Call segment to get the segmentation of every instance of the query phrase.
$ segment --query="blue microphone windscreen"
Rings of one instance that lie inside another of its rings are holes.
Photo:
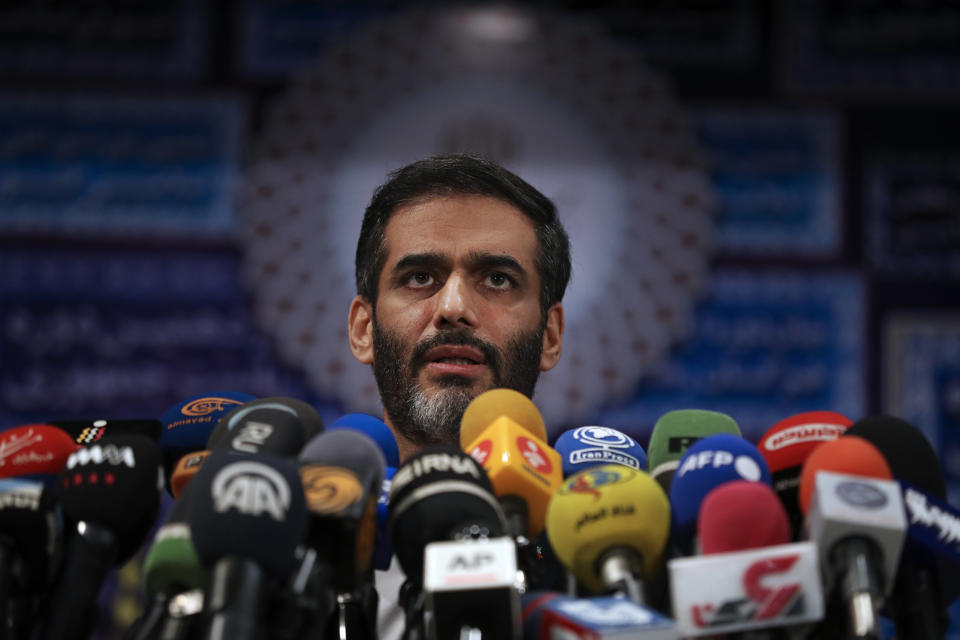
[[[670,488],[670,500],[674,531],[677,541],[682,545],[690,541],[694,533],[701,503],[710,491],[720,485],[732,480],[747,480],[772,485],[771,474],[766,461],[755,446],[741,437],[730,434],[715,434],[706,437],[693,444],[681,459]]]
[[[642,447],[631,437],[615,429],[599,426],[586,426],[568,430],[560,435],[553,448],[561,455],[563,476],[565,478],[590,467],[607,464],[619,464],[638,470],[647,471],[647,457]]]
[[[362,432],[372,438],[380,448],[384,455],[388,467],[398,467],[399,461],[398,446],[393,432],[385,422],[375,417],[360,413],[352,413],[340,417],[330,425],[327,429],[346,428]]]
[[[160,418],[162,428],[159,443],[162,450],[171,449],[184,450],[190,452],[205,449],[208,438],[221,417],[232,410],[255,398],[255,396],[245,393],[229,391],[217,391],[194,396],[172,406]]]

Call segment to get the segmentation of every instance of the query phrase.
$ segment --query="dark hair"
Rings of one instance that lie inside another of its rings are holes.
[[[472,155],[452,154],[432,157],[412,163],[391,173],[388,182],[377,188],[364,215],[355,258],[357,292],[375,306],[379,275],[386,259],[385,230],[390,216],[400,206],[426,198],[456,195],[477,195],[493,197],[516,207],[532,221],[538,241],[537,255],[535,263],[541,281],[540,300],[543,318],[551,305],[562,299],[570,277],[571,267],[568,237],[556,214],[556,208],[549,199],[515,174],[492,162]]]

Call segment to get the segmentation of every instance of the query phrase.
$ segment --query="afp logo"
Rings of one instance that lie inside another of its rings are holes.
[[[265,514],[278,521],[284,520],[291,501],[291,490],[287,482],[280,473],[268,465],[252,461],[241,461],[223,467],[214,477],[211,487],[215,513],[225,513],[232,509],[244,515],[258,517]]]
[[[641,463],[635,456],[630,454],[627,450],[638,447],[637,442],[625,434],[617,430],[600,426],[587,426],[575,429],[572,434],[573,440],[583,444],[584,448],[576,449],[570,452],[568,461],[572,464],[603,464],[612,463],[624,465],[637,470],[641,469]]]

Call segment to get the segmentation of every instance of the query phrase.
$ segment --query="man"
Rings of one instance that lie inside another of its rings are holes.
[[[464,154],[429,158],[399,169],[376,191],[364,215],[356,255],[357,294],[349,309],[348,335],[352,352],[360,362],[372,365],[385,410],[384,419],[397,438],[401,461],[423,446],[440,444],[459,447],[459,425],[463,412],[474,397],[491,388],[508,387],[532,397],[539,372],[551,369],[560,358],[564,323],[562,300],[570,275],[569,241],[550,200],[520,178],[492,162]],[[396,600],[404,577],[395,561],[388,572],[376,572],[376,586],[380,599],[378,622],[380,640],[401,637],[404,619]]]
[[[491,388],[508,387],[532,397],[539,372],[551,369],[560,358],[563,328],[562,298],[570,275],[569,242],[550,201],[522,179],[493,163],[463,154],[421,160],[397,171],[376,192],[364,215],[356,256],[357,293],[349,309],[349,339],[352,352],[360,362],[372,365],[385,410],[385,420],[397,437],[401,460],[423,446],[437,444],[459,446],[459,421],[466,407],[475,396]]]

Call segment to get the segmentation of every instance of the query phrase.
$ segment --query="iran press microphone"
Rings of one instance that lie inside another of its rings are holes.
[[[465,579],[456,584],[461,588],[447,589],[432,578],[431,591],[424,594],[426,561],[435,562],[435,557],[425,557],[425,549],[433,542],[449,542],[464,543],[467,554],[486,541],[502,540],[506,530],[505,518],[488,477],[478,462],[463,452],[452,448],[426,448],[412,456],[397,469],[391,489],[389,527],[395,553],[407,580],[401,592],[401,601],[406,617],[405,638],[423,638],[426,630],[433,638],[439,629],[468,627],[478,629],[488,637],[513,637],[519,625],[519,604],[513,584],[505,585],[496,580],[478,585],[464,565]],[[463,564],[452,564],[429,569],[455,577]],[[510,559],[501,555],[492,557],[495,577],[501,575],[504,561],[509,563]],[[424,630],[424,607],[431,621]]]
[[[584,587],[594,594],[615,593],[621,594],[640,604],[644,602],[642,583],[656,575],[670,530],[670,504],[660,485],[646,473],[618,465],[601,465],[578,473],[565,480],[551,501],[547,513],[547,535],[560,560]]]
[[[647,457],[642,447],[630,436],[618,430],[601,426],[586,426],[567,430],[560,435],[555,442],[554,448],[561,457],[563,477],[566,478],[584,469],[605,464],[620,464],[638,470],[647,471]]]
[[[697,539],[701,555],[669,560],[673,611],[678,627],[685,637],[711,636],[724,633],[727,637],[773,638],[786,637],[786,629],[794,630],[820,620],[823,615],[823,599],[815,544],[808,542],[790,545],[791,533],[786,511],[771,486],[758,482],[732,480],[712,489],[702,501],[697,522]]]
[[[741,432],[738,425],[731,417],[719,412],[694,409],[682,409],[668,412],[658,419],[651,434],[648,449],[648,466],[651,476],[660,483],[665,492],[669,493],[672,480],[681,459],[689,447],[706,436],[722,433],[740,436]]]
[[[847,435],[820,446],[809,455],[801,473],[800,504],[806,515],[805,525],[808,539],[817,543],[827,598],[826,626],[845,625],[851,637],[879,640],[881,632],[878,616],[880,608],[890,593],[906,533],[906,524],[900,488],[891,479],[890,469],[880,452],[867,441],[856,436]]]
[[[674,621],[649,608],[620,596],[601,596],[586,598],[577,598],[554,592],[528,592],[522,598],[523,640],[674,640],[679,637]]]
[[[895,480],[900,481],[909,522],[905,541],[888,610],[896,622],[898,637],[902,640],[914,640],[945,635],[948,624],[947,609],[960,593],[960,513],[946,502],[946,485],[940,463],[930,443],[919,429],[903,419],[891,416],[873,416],[858,420],[847,433],[866,439],[880,451],[889,465]]]
[[[265,601],[271,585],[281,584],[287,580],[295,564],[295,549],[304,537],[307,521],[305,499],[296,465],[291,461],[275,456],[217,450],[210,455],[181,498],[188,502],[186,518],[197,555],[208,572],[208,578],[204,601],[205,617],[208,623],[203,637],[213,640],[239,640],[265,637]]]

